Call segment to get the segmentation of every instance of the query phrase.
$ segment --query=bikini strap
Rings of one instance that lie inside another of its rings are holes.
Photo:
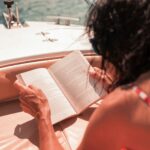
[[[147,95],[149,94],[147,94],[137,86],[135,84],[132,88],[132,90],[136,92],[139,97],[145,102],[150,105],[150,97]]]

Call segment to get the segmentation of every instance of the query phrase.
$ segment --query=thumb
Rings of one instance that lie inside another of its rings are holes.
[[[25,94],[33,94],[34,92],[31,88],[26,86],[19,82],[19,80],[17,80],[14,82],[14,86],[20,93],[20,94],[24,95]]]
[[[89,70],[89,74],[92,76],[94,76],[96,73],[93,67],[90,67]]]
[[[97,80],[101,78],[102,78],[102,70],[100,68],[94,67],[90,67],[89,72],[89,73],[93,78]]]
[[[25,91],[27,88],[27,87],[20,83],[19,80],[17,80],[14,82],[14,86],[17,90],[21,91]]]

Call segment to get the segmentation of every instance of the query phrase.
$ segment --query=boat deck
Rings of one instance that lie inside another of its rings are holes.
[[[0,27],[1,34],[0,37],[0,67],[10,64],[10,65],[17,61],[21,60],[23,61],[31,59],[35,59],[47,57],[55,53],[65,52],[77,50],[84,50],[86,51],[91,49],[90,43],[89,43],[87,35],[85,33],[85,28],[82,26],[72,25],[68,26],[64,25],[57,25],[53,23],[47,22],[28,22],[26,23],[30,26],[29,27],[19,28],[10,30],[5,28],[5,26],[1,24]]]

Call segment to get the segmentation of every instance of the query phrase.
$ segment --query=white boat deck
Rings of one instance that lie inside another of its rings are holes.
[[[1,23],[0,28],[0,67],[2,67],[13,62],[21,60],[36,59],[56,53],[61,52],[65,52],[75,50],[90,50],[91,48],[87,35],[85,35],[85,28],[82,26],[77,26],[73,25],[69,26],[61,25],[57,25],[47,22],[27,22],[29,26],[29,27],[22,28],[16,29],[10,29],[12,30],[6,29]]]

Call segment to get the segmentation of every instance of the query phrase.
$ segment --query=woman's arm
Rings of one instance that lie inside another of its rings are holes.
[[[90,119],[89,124],[84,135],[84,137],[78,149],[79,150],[121,150],[118,148],[121,148],[119,139],[118,137],[120,137],[119,132],[120,134],[120,128],[119,130],[120,123],[117,121],[120,120],[116,118],[116,114],[114,112],[114,108],[112,108],[112,105],[108,106],[107,106],[102,102],[100,106],[96,110],[93,114]],[[118,129],[118,133],[117,131]],[[107,99],[106,100],[107,102]]]
[[[39,138],[40,146],[40,150],[63,150],[63,149],[58,141],[58,140],[55,134],[53,126],[50,119],[48,118],[43,119],[45,118],[41,119],[39,119],[38,122]]]
[[[42,91],[33,86],[27,86],[29,87],[24,86],[17,81],[15,82],[15,86],[20,92],[20,102],[21,102],[20,106],[21,106],[23,111],[30,114],[37,119],[38,128],[39,134],[39,138],[40,150],[63,150],[63,149],[58,141],[57,137],[56,137],[52,123],[50,118],[51,118],[50,110],[49,107],[48,102],[45,96],[42,92]]]

